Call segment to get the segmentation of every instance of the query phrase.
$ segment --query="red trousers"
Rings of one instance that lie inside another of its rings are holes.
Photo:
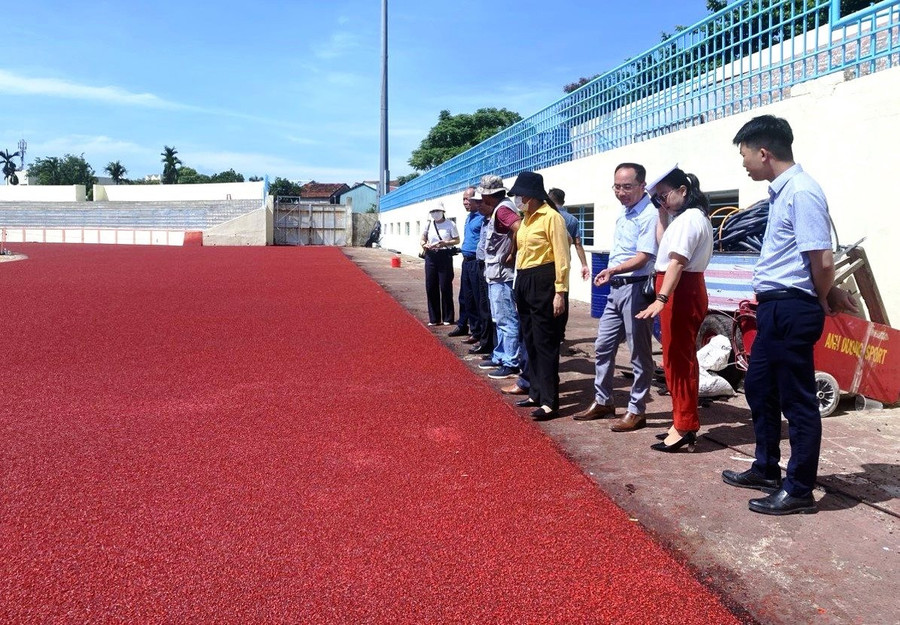
[[[674,427],[679,430],[697,431],[699,427],[698,401],[699,397],[699,364],[697,359],[696,344],[699,329],[707,313],[708,297],[703,273],[683,271],[677,286],[659,315],[660,319],[663,354],[663,364],[667,385],[672,398]],[[656,287],[659,293],[665,274],[658,273]]]

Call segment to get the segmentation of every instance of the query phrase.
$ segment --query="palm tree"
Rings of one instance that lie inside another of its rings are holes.
[[[17,168],[13,159],[19,155],[19,152],[15,152],[11,154],[7,151],[0,151],[0,161],[2,161],[2,170],[4,178],[9,185],[17,185],[19,181],[16,174]]]
[[[164,146],[164,152],[160,154],[163,158],[162,161],[164,165],[161,184],[177,184],[178,172],[177,166],[183,163],[177,156],[177,151],[174,147]]]
[[[106,167],[105,170],[113,180],[117,186],[125,177],[127,170],[118,160],[114,162],[110,162]]]

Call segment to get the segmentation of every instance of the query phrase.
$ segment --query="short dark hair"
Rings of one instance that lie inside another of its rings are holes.
[[[735,136],[733,140],[734,145],[739,146],[743,144],[753,149],[763,148],[771,152],[774,157],[782,161],[793,161],[792,147],[793,139],[793,132],[788,122],[784,119],[769,115],[764,115],[753,118],[742,127]]]
[[[618,165],[615,169],[616,174],[620,169],[630,168],[634,170],[636,174],[636,182],[642,183],[646,181],[646,171],[645,167],[639,164],[635,163],[626,162]]]
[[[565,200],[565,193],[563,190],[556,188],[551,188],[547,193],[551,200],[558,206],[564,205]]]

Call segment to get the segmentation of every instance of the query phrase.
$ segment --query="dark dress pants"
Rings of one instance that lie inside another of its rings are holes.
[[[745,393],[751,412],[756,438],[754,471],[765,478],[778,478],[780,473],[781,414],[787,419],[791,454],[782,488],[790,495],[800,497],[811,493],[815,483],[821,443],[822,427],[817,398],[813,357],[814,346],[821,336],[824,326],[824,312],[816,299],[809,297],[761,302],[757,310],[757,334],[752,346],[749,366],[745,381]]]
[[[534,268],[518,270],[516,280],[516,298],[521,330],[528,356],[528,368],[530,387],[530,397],[539,404],[557,411],[559,406],[559,368],[561,325],[558,318],[553,315],[553,302],[555,294],[555,263],[548,263]]]
[[[449,251],[426,251],[425,262],[425,281],[428,311],[430,323],[452,323],[455,319],[452,284],[454,276],[454,270],[452,262],[452,256]]]
[[[459,309],[460,313],[457,325],[461,328],[468,327],[471,334],[478,336],[481,331],[480,327],[481,321],[478,308],[479,281],[478,261],[473,257],[463,259],[459,295]]]
[[[481,260],[476,261],[477,266],[478,298],[477,304],[480,323],[480,333],[473,333],[479,340],[477,345],[492,349],[496,345],[495,332],[495,325],[492,318],[488,290],[488,285],[484,277],[485,262]]]

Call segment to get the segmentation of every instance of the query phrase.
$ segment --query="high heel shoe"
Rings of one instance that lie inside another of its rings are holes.
[[[661,441],[665,440],[668,436],[668,432],[664,432],[664,433],[657,434],[655,437],[656,439]]]
[[[651,445],[651,449],[662,452],[672,453],[676,452],[686,445],[688,452],[693,452],[695,448],[696,438],[696,432],[691,431],[671,445],[666,445],[664,441]]]

